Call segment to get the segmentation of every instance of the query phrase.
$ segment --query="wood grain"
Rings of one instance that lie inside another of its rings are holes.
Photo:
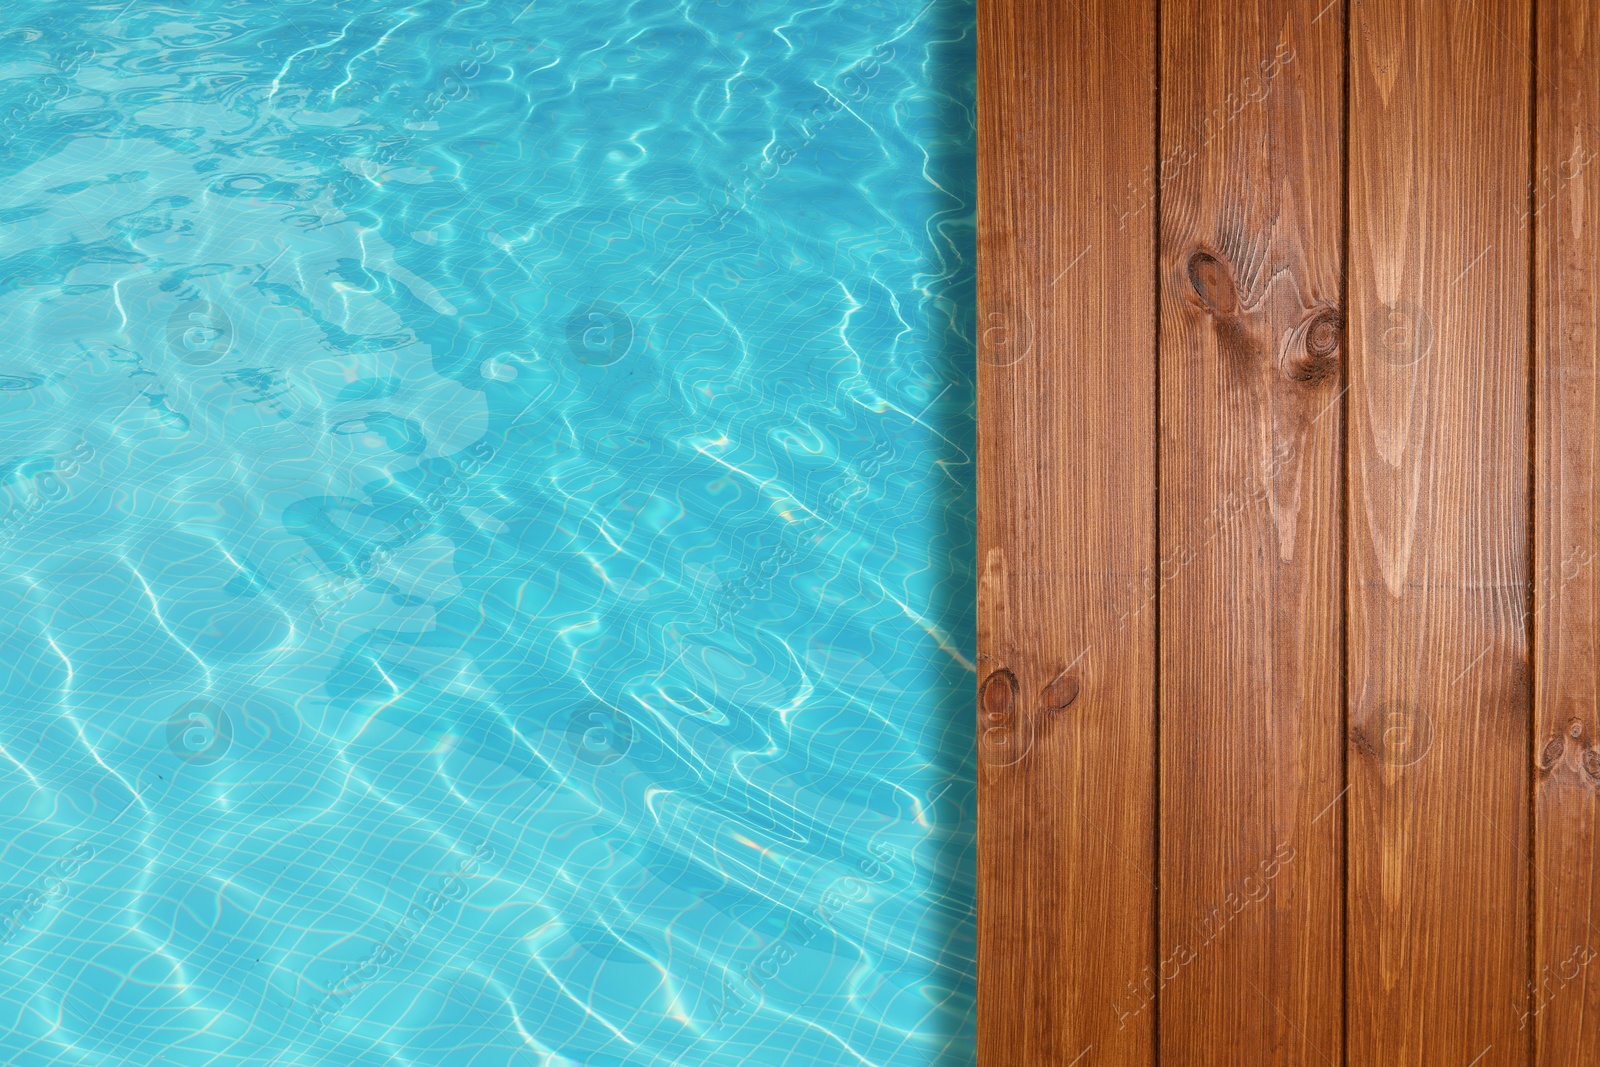
[[[1528,1064],[1530,1030],[1518,1028],[1528,966],[1529,743],[1531,695],[1529,664],[1529,236],[1521,224],[1530,173],[1531,10],[1528,0],[1433,3],[1420,0],[1358,0],[1351,7],[1349,125],[1348,656],[1348,1061],[1351,1066]]]
[[[1153,567],[1155,552],[1155,270],[1153,177],[1156,97],[1154,3],[1137,0],[985,0],[979,15],[979,635],[979,1056],[985,1067],[1154,1063],[1154,1011],[1127,1007],[1153,973],[1155,741]]]
[[[1568,1067],[1600,1064],[1600,922],[1595,892],[1600,881],[1596,795],[1600,782],[1597,710],[1600,705],[1600,584],[1596,564],[1596,534],[1600,519],[1600,377],[1596,376],[1600,354],[1600,280],[1600,75],[1600,12],[1590,0],[1543,0],[1538,5],[1536,171],[1531,218],[1535,239],[1535,576],[1535,747],[1536,807],[1534,896],[1536,919],[1533,975],[1525,1012],[1537,1040],[1537,1063]]]
[[[1342,854],[1341,577],[1341,332],[1344,30],[1342,6],[1322,0],[1242,0],[1224,5],[1168,0],[1161,12],[1160,482],[1161,986],[1159,1044],[1162,1064],[1315,1064],[1339,1062],[1342,1048]]]

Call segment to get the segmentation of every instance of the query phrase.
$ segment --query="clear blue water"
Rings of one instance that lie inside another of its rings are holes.
[[[335,0],[61,3],[11,0],[0,18],[0,803],[0,1060],[8,1065],[957,1065],[972,1061],[972,5],[968,1],[352,3]]]

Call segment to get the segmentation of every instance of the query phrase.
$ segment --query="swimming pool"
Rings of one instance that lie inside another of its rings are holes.
[[[9,1064],[585,1064],[958,1064],[972,1062],[972,9],[970,3],[374,3],[204,0],[183,5],[10,3],[0,17],[0,508],[0,1022],[0,1059]]]

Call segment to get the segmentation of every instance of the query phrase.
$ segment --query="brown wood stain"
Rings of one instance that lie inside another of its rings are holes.
[[[981,0],[979,22],[979,1046],[982,1065],[1600,1065],[1600,644],[1600,7],[1590,0],[1060,0]]]

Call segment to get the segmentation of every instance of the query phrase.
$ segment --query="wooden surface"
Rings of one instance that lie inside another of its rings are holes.
[[[1220,1063],[1390,1067],[1600,1066],[1600,286],[1600,4],[1588,0],[1241,0],[1231,5],[981,1],[979,49],[979,643],[979,1040],[983,1067]]]
[[[1118,1013],[1119,998],[1144,987],[1154,963],[1155,817],[1154,615],[1145,593],[1155,555],[1155,204],[1143,202],[1155,138],[1155,6],[1134,0],[987,0],[980,10],[980,201],[982,208],[979,364],[979,812],[979,1049],[983,1063],[1033,1066],[1154,1063],[1154,1011]]]
[[[1349,112],[1349,321],[1351,382],[1348,457],[1348,1035],[1350,1067],[1403,1064],[1526,1065],[1528,1037],[1517,1006],[1528,971],[1529,722],[1529,238],[1520,224],[1530,172],[1531,13],[1527,0],[1453,4],[1365,0],[1352,6]]]
[[[1338,1063],[1342,1042],[1342,808],[1333,802],[1342,788],[1340,536],[1343,14],[1294,0],[1242,0],[1227,4],[1168,0],[1161,8],[1160,395],[1161,666],[1160,945],[1170,979],[1160,985],[1161,1063],[1237,1065],[1274,1049],[1274,1064]]]
[[[1595,800],[1600,773],[1596,710],[1600,695],[1597,599],[1597,443],[1600,420],[1596,272],[1600,262],[1600,142],[1600,12],[1590,0],[1542,0],[1538,5],[1536,174],[1530,228],[1536,236],[1535,281],[1535,570],[1538,599],[1534,616],[1536,699],[1534,742],[1537,812],[1533,887],[1536,919],[1532,989],[1524,1013],[1537,1040],[1538,1062],[1568,1066],[1600,1064],[1600,917],[1596,913],[1596,889],[1600,882]]]

